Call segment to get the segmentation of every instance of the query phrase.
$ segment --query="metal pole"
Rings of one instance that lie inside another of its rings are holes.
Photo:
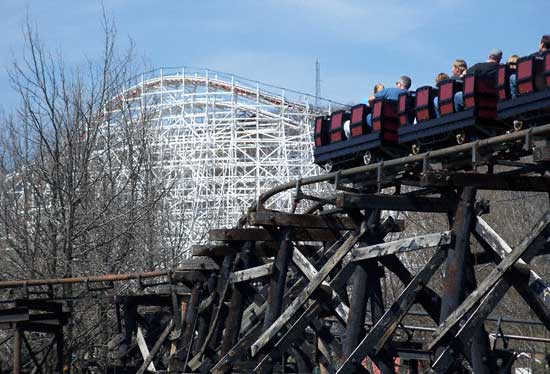
[[[161,277],[169,275],[170,270],[166,270],[160,271],[138,273],[112,274],[84,277],[59,278],[43,279],[34,279],[11,281],[4,281],[0,282],[0,289],[1,289],[36,286],[51,285],[61,284],[82,283],[101,282],[124,281],[141,278],[141,279]],[[177,272],[177,269],[173,270]]]

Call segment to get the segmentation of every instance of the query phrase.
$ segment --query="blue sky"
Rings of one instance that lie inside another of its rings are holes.
[[[550,24],[547,18],[550,8],[549,0],[500,1],[464,0],[367,1],[341,0],[250,0],[246,1],[182,0],[151,1],[139,0],[104,0],[105,8],[115,19],[121,41],[133,38],[138,52],[151,67],[172,66],[207,67],[290,89],[311,93],[315,91],[315,59],[320,58],[322,97],[350,104],[370,93],[376,81],[391,86],[402,73],[413,77],[413,87],[432,83],[437,72],[448,72],[453,58],[464,58],[470,65],[485,59],[488,51],[494,47],[502,48],[505,58],[513,53],[523,55],[535,50],[543,33],[550,33]],[[0,0],[0,106],[11,111],[17,102],[17,96],[10,87],[6,72],[14,58],[19,57],[22,51],[21,29],[27,9],[43,40],[50,47],[63,53],[68,65],[83,63],[86,56],[99,56],[102,39],[100,22],[101,2],[93,0]]]

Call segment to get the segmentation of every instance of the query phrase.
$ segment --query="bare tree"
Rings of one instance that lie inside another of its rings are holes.
[[[0,149],[0,231],[1,250],[0,279],[46,278],[152,269],[166,260],[159,245],[162,221],[159,217],[162,197],[166,190],[155,171],[155,162],[149,134],[148,111],[128,86],[129,79],[135,75],[136,64],[132,45],[122,53],[118,53],[114,23],[103,13],[103,48],[101,58],[72,69],[66,68],[62,54],[48,51],[28,20],[24,27],[25,45],[24,57],[14,63],[10,73],[11,82],[22,100],[17,113],[3,116]],[[71,359],[92,344],[89,337],[97,333],[97,323],[107,311],[104,306],[98,306],[95,314],[85,306],[80,313],[71,300],[77,296],[72,286],[68,285],[49,296],[63,298],[74,315],[65,332],[67,343],[66,366],[71,367]]]

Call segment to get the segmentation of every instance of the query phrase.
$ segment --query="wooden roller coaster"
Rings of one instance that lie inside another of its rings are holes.
[[[534,257],[549,254],[550,212],[545,213],[520,244],[512,247],[481,217],[488,211],[490,201],[476,200],[477,190],[550,192],[550,148],[547,144],[550,124],[434,151],[330,173],[283,184],[264,194],[234,228],[210,230],[208,245],[194,246],[192,258],[182,262],[180,268],[148,273],[105,275],[94,277],[0,282],[0,288],[21,288],[27,297],[6,301],[0,312],[0,328],[14,331],[13,339],[3,342],[14,346],[10,373],[39,372],[50,350],[58,356],[57,372],[63,371],[63,327],[71,315],[63,311],[63,302],[33,291],[68,283],[83,284],[89,292],[102,292],[114,282],[137,282],[140,292],[110,297],[120,332],[107,343],[111,352],[107,373],[182,372],[246,373],[255,372],[407,373],[435,372],[510,373],[518,353],[505,342],[515,337],[502,333],[500,317],[495,334],[487,333],[487,321],[495,321],[491,314],[509,289],[513,286],[545,328],[550,329],[549,287],[529,265]],[[449,227],[442,231],[394,239],[407,228],[407,213],[401,221],[387,211],[443,213]],[[266,209],[270,196],[294,188],[295,203],[290,213]],[[32,353],[25,332],[54,334],[47,352]],[[388,295],[382,282],[390,272],[402,283],[400,294]],[[322,197],[308,194],[305,186],[322,182],[332,185]],[[141,310],[155,305],[163,312],[147,323]],[[413,265],[405,260],[407,252],[424,253],[422,262]],[[474,266],[493,263],[479,280]],[[24,346],[29,350],[30,362],[26,366],[21,355]],[[474,252],[470,240],[478,242],[483,251]],[[417,325],[405,324],[409,316],[417,316]],[[546,345],[549,339],[530,337]]]

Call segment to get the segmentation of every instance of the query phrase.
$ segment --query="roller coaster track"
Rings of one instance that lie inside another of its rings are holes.
[[[160,68],[144,74],[133,79],[121,95],[121,97],[127,100],[139,97],[150,88],[157,88],[172,85],[184,87],[204,86],[213,88],[243,96],[258,102],[278,106],[283,106],[303,111],[310,107],[314,106],[315,101],[315,97],[311,95],[274,86],[232,75],[221,72],[206,69],[186,68]],[[348,107],[345,105],[331,100],[321,99],[325,105],[331,105],[341,107]],[[153,78],[145,78],[145,75],[153,75]],[[299,97],[302,100],[292,100]],[[280,91],[280,93],[274,93],[275,90]]]
[[[284,183],[262,194],[257,202],[234,228],[210,230],[210,243],[193,248],[194,258],[184,261],[181,268],[153,272],[59,279],[0,281],[0,288],[33,288],[67,283],[84,284],[123,281],[138,281],[140,288],[136,294],[114,296],[114,307],[125,306],[120,336],[116,339],[126,349],[143,334],[144,326],[137,328],[137,315],[148,306],[156,305],[172,312],[169,323],[158,321],[162,333],[148,336],[156,344],[136,359],[141,364],[130,369],[113,363],[110,368],[143,373],[151,362],[169,372],[310,372],[316,367],[339,373],[379,371],[384,374],[395,373],[396,358],[412,372],[448,373],[458,367],[477,373],[509,373],[518,353],[508,340],[523,340],[546,345],[549,339],[539,336],[521,336],[502,333],[503,320],[490,315],[508,290],[514,287],[538,320],[538,325],[550,331],[550,289],[544,276],[537,273],[529,264],[532,258],[549,254],[550,213],[546,211],[518,246],[510,246],[481,216],[487,212],[487,201],[476,201],[477,190],[550,192],[550,147],[543,142],[550,139],[550,123],[469,143]],[[386,210],[439,213],[449,216],[449,227],[442,231],[399,239],[391,238],[388,233],[403,232],[405,223],[388,217],[383,221],[380,212]],[[30,303],[15,299],[15,307],[1,311],[7,325],[20,333],[27,331],[21,315],[36,316],[40,301]],[[276,194],[295,189],[295,204],[289,212],[267,210],[264,204]],[[384,294],[380,282],[386,271],[394,274],[403,285],[396,297]],[[494,263],[477,283],[471,277],[474,271],[473,253],[469,243],[475,239],[484,251],[475,253],[477,264]],[[303,192],[301,187],[318,183],[333,183],[333,192],[315,197]],[[412,271],[402,257],[404,253],[427,252],[425,262]],[[416,313],[410,309],[416,304],[425,309],[421,326],[405,325],[405,318]],[[157,284],[143,284],[142,279],[162,278],[169,291],[156,291]],[[488,336],[506,341],[502,348],[489,343]],[[432,281],[443,267],[444,271],[439,287]],[[406,193],[400,189],[403,184],[416,188]],[[489,334],[486,329],[497,323],[496,332]],[[393,193],[386,193],[385,187],[396,187]],[[63,326],[63,316],[59,314],[58,326]],[[315,203],[301,208],[301,202]]]

